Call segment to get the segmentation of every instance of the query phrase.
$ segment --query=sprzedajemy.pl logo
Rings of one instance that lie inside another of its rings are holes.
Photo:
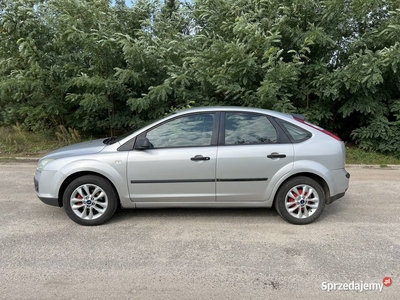
[[[322,282],[321,286],[321,290],[329,292],[334,291],[356,291],[360,292],[367,291],[377,291],[382,292],[383,288],[383,286],[389,287],[392,283],[392,279],[389,277],[384,277],[382,281],[382,283],[374,283],[359,281],[361,282],[356,282],[354,281],[342,283],[334,282]]]

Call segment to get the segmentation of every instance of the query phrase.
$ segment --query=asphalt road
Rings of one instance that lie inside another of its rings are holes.
[[[400,168],[381,169],[377,168],[348,167],[351,177],[350,189],[345,197],[328,206],[318,221],[306,226],[294,226],[283,221],[273,209],[176,209],[119,211],[107,224],[96,227],[82,227],[69,220],[63,209],[47,206],[37,199],[33,189],[34,163],[2,163],[0,167],[0,299],[237,299],[392,299],[398,299],[400,291]],[[326,291],[329,284],[337,283],[336,287],[352,289],[368,283],[380,284],[385,276],[391,277],[392,285],[379,291]]]

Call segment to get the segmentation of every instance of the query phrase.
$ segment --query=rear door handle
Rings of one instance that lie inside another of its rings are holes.
[[[197,155],[191,158],[192,161],[206,161],[210,160],[210,157],[205,157],[201,155]]]
[[[269,155],[266,156],[271,159],[280,158],[285,158],[286,156],[286,154],[282,154],[275,152],[274,152]]]

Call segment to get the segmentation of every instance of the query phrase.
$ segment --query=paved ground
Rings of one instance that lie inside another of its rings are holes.
[[[0,218],[2,222],[0,234],[0,299],[232,299],[348,299],[397,299],[400,292],[400,169],[363,168],[351,166],[347,169],[352,174],[350,190],[344,198],[327,207],[318,222],[305,226],[294,226],[283,221],[273,209],[180,209],[119,211],[108,224],[97,227],[82,227],[69,220],[63,210],[43,204],[35,197],[32,180],[35,163],[2,163],[0,167]],[[391,287],[384,287],[381,293],[374,291],[323,291],[331,283],[346,283],[355,286],[366,283],[381,283],[385,275],[393,279]]]

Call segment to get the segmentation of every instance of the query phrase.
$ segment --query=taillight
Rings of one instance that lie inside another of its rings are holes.
[[[310,123],[306,121],[296,117],[294,117],[295,120],[321,132],[339,141],[342,141],[338,136],[316,125]]]

